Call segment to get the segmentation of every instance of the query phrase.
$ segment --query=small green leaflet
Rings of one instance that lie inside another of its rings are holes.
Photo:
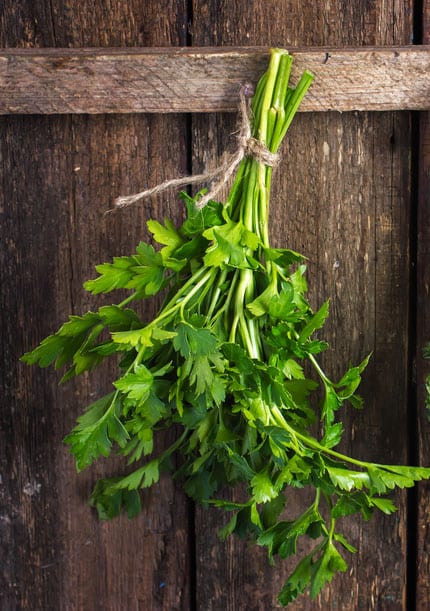
[[[165,219],[165,223],[163,227],[158,221],[150,220],[147,223],[148,228],[158,243],[166,246],[161,251],[163,259],[168,258],[178,247],[183,246],[184,240],[176,229],[173,223],[169,219]]]
[[[389,499],[385,498],[369,497],[369,504],[375,507],[384,513],[389,515],[397,510],[397,509],[393,502]]]
[[[311,599],[315,599],[326,584],[331,581],[334,575],[338,572],[345,572],[347,569],[347,564],[334,545],[331,541],[328,541],[321,556],[311,567],[311,578],[310,591]]]
[[[312,317],[306,324],[300,333],[299,340],[302,342],[310,338],[310,337],[314,332],[322,327],[328,315],[329,311],[329,303],[327,300],[316,313]]]
[[[254,498],[256,503],[266,503],[274,498],[278,496],[279,491],[275,488],[269,475],[266,469],[262,472],[258,473],[252,478],[250,483],[252,488],[252,494]]]
[[[122,308],[116,305],[102,306],[98,311],[101,320],[105,326],[109,327],[109,330],[113,332],[118,331],[123,331],[135,328],[138,328],[142,326],[142,322],[134,310],[127,308]]]
[[[349,491],[356,489],[361,490],[365,486],[370,489],[371,481],[368,473],[355,471],[336,467],[331,467],[327,466],[326,468],[332,482],[336,486],[343,490]]]
[[[339,444],[341,440],[343,432],[343,423],[339,422],[326,427],[325,432],[323,437],[321,440],[321,445],[327,448],[332,448]]]
[[[264,248],[264,254],[266,261],[273,261],[279,266],[284,269],[285,269],[294,264],[302,262],[305,257],[298,253],[289,249],[275,248]]]
[[[140,329],[129,331],[112,333],[112,338],[116,344],[124,345],[125,348],[131,348],[152,347],[155,342],[164,342],[173,338],[176,336],[176,332],[163,329],[155,326],[148,325]]]
[[[188,383],[195,388],[197,396],[205,392],[213,398],[217,405],[225,399],[224,383],[219,375],[224,369],[222,356],[217,347],[217,337],[207,329],[199,329],[187,323],[180,323],[177,328],[177,333],[173,341],[174,348],[186,360],[181,369],[181,373],[179,381],[181,385]]]
[[[152,428],[146,428],[146,422],[139,418],[135,418],[127,423],[127,431],[132,439],[124,446],[123,451],[124,456],[129,456],[128,464],[138,461],[144,456],[148,456],[153,452],[154,446],[154,436]],[[148,426],[152,426],[151,422]]]
[[[153,484],[158,482],[159,478],[159,460],[153,460],[146,464],[142,467],[116,482],[113,487],[115,489],[137,490],[139,488],[144,488],[149,487]]]
[[[120,515],[122,509],[124,506],[130,519],[136,517],[140,512],[142,508],[139,494],[136,490],[129,491],[114,488],[114,484],[118,481],[118,478],[102,479],[98,480],[90,498],[90,505],[96,508],[98,513],[99,519],[108,520]]]
[[[287,321],[293,323],[299,322],[302,318],[302,314],[300,308],[297,307],[297,301],[293,286],[291,283],[285,283],[283,286],[281,291],[277,297],[271,299],[268,311],[271,317],[275,319]]]
[[[96,266],[96,270],[99,274],[98,278],[87,281],[84,285],[85,289],[95,295],[110,292],[115,289],[134,289],[143,296],[148,296],[156,294],[160,290],[163,281],[164,271],[162,255],[155,252],[153,247],[141,242],[136,250],[136,255],[131,257],[115,257],[112,263],[106,263]]]
[[[187,217],[180,230],[180,234],[191,237],[201,236],[206,229],[224,224],[225,220],[222,214],[224,205],[220,202],[209,201],[204,208],[196,208],[195,201],[203,194],[207,191],[204,190],[196,194],[195,198],[191,198],[188,194],[182,192],[180,197],[185,201],[187,213]]]
[[[371,489],[379,494],[383,494],[397,487],[402,488],[412,487],[416,481],[430,478],[430,468],[418,467],[395,466],[387,465],[368,465],[368,471],[372,485]]]
[[[216,336],[212,334],[210,330],[206,329],[199,329],[187,323],[180,323],[177,327],[173,343],[175,350],[179,351],[183,358],[187,359],[191,357],[206,356],[210,355],[216,350],[217,342]]]
[[[303,367],[293,359],[287,359],[282,365],[282,371],[286,378],[291,379],[301,379],[301,380],[305,379]]]
[[[147,225],[149,230],[153,235],[155,240],[159,243],[164,245],[160,252],[165,267],[173,269],[177,271],[181,270],[187,262],[175,256],[176,252],[183,246],[185,241],[176,229],[172,222],[166,218],[164,226],[154,220],[148,220]]]
[[[101,363],[104,357],[114,354],[119,348],[112,342],[106,341],[98,343],[101,334],[105,328],[115,332],[123,332],[137,327],[141,327],[142,323],[134,311],[130,309],[124,309],[116,305],[102,307],[96,312],[88,312],[82,316],[71,316],[68,322],[62,325],[58,331],[41,342],[33,351],[23,355],[22,360],[30,364],[38,364],[42,367],[46,367],[54,362],[57,369],[69,364],[70,368],[63,376],[62,383],[74,376],[93,369]]]
[[[344,536],[339,533],[334,533],[333,539],[341,544],[343,548],[351,553],[356,553],[358,549],[353,546],[346,540]]]
[[[211,228],[203,232],[203,236],[209,240],[213,241],[213,245],[208,248],[207,253],[204,258],[204,264],[209,267],[222,267],[227,264],[233,267],[246,268],[250,266],[247,253],[247,249],[254,251],[260,243],[258,236],[248,230],[241,224],[229,220],[223,225],[215,228]]]
[[[228,523],[223,526],[218,532],[218,536],[219,536],[221,540],[225,541],[227,537],[231,535],[235,531],[237,524],[237,519],[238,515],[239,514],[235,513]]]
[[[150,395],[154,378],[151,372],[143,365],[137,365],[133,372],[128,373],[114,383],[114,386],[124,394],[132,401],[133,405],[138,405],[145,402]]]
[[[275,300],[278,296],[277,287],[269,285],[258,297],[251,302],[246,305],[248,309],[254,316],[258,317],[262,316],[268,312],[273,298]]]
[[[193,359],[189,359],[183,370],[185,376],[189,376],[190,385],[195,385],[196,394],[198,396],[207,391],[212,397],[218,406],[225,398],[225,385],[220,376],[216,372],[220,370],[221,366],[217,353],[213,355],[205,356],[198,356]]]
[[[314,552],[305,557],[298,565],[284,586],[278,598],[279,602],[284,606],[291,602],[309,586],[311,598],[315,599],[321,591],[325,584],[331,581],[334,575],[338,572],[343,572],[347,570],[347,566],[345,561],[331,541],[327,540],[322,552],[316,561]]]
[[[129,282],[133,276],[132,267],[136,265],[137,261],[131,257],[114,257],[113,263],[104,263],[96,266],[99,277],[93,280],[90,280],[84,283],[84,288],[88,291],[95,295],[101,293],[106,293],[118,288],[126,288]]]
[[[98,314],[89,312],[82,316],[70,316],[68,322],[64,323],[56,333],[47,337],[32,351],[25,354],[21,359],[28,364],[37,364],[41,367],[47,367],[55,361],[56,368],[59,368],[71,360],[76,353],[85,343],[88,335],[94,328],[99,326],[100,322],[100,318]]]
[[[321,535],[320,526],[323,522],[322,518],[315,506],[311,505],[304,513],[295,520],[290,522],[279,521],[260,535],[257,540],[258,545],[268,546],[270,556],[277,554],[282,558],[286,558],[296,553],[296,546],[298,538],[310,532],[313,539],[313,532],[317,536]]]
[[[312,559],[312,555],[308,555],[300,561],[293,572],[290,576],[279,594],[278,599],[281,605],[285,606],[296,599],[301,594],[305,591],[311,580]]]
[[[91,464],[100,455],[107,457],[110,453],[113,442],[117,442],[120,447],[124,447],[129,437],[127,432],[117,415],[118,402],[116,393],[111,393],[92,404],[84,414],[78,418],[77,425],[69,435],[65,438],[65,442],[71,446],[71,451],[75,456],[78,472]]]

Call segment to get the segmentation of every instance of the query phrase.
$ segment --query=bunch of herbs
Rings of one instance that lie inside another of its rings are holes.
[[[316,336],[329,313],[328,301],[315,312],[306,299],[305,258],[291,249],[271,247],[269,240],[269,197],[272,168],[250,156],[242,160],[226,203],[211,202],[201,210],[196,207],[200,194],[193,198],[183,194],[187,215],[180,228],[168,221],[149,220],[147,225],[160,250],[142,241],[134,253],[97,266],[98,276],[83,285],[93,295],[124,289],[132,291],[126,300],[71,319],[22,359],[29,364],[67,366],[63,381],[95,368],[106,359],[119,357],[119,374],[110,392],[88,407],[67,439],[79,471],[114,452],[125,456],[131,468],[128,475],[98,480],[90,500],[102,519],[113,518],[124,508],[132,518],[141,510],[141,490],[157,482],[163,469],[182,481],[188,495],[198,503],[224,508],[230,517],[221,532],[222,538],[235,533],[267,548],[270,559],[294,556],[300,536],[315,541],[311,551],[302,557],[278,596],[284,606],[308,588],[313,599],[336,572],[347,570],[345,554],[356,551],[335,526],[338,518],[359,512],[367,520],[376,509],[390,515],[396,508],[386,494],[430,476],[430,469],[367,463],[336,451],[344,430],[337,411],[346,403],[361,409],[363,401],[356,392],[369,357],[347,371],[339,381],[332,381],[321,368],[317,357],[328,345]],[[313,78],[306,71],[295,88],[289,84],[292,58],[285,50],[273,49],[268,70],[258,84],[252,104],[253,136],[275,154]],[[281,517],[290,488],[314,489],[313,500],[302,514],[290,521]],[[129,304],[163,292],[168,295],[152,322],[144,323]],[[177,432],[176,441],[160,453],[154,452],[154,438],[168,428]],[[241,503],[220,498],[219,491],[244,484],[247,498]],[[320,411],[316,410],[312,395],[322,396]],[[179,467],[172,461],[173,453],[180,456]],[[317,420],[322,434],[315,436]]]

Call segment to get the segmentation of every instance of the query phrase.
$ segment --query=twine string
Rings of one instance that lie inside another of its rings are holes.
[[[227,156],[220,166],[211,171],[195,175],[176,178],[167,180],[153,187],[132,195],[117,197],[114,203],[115,209],[127,207],[151,196],[175,187],[179,187],[204,182],[208,182],[210,186],[207,193],[202,196],[196,203],[197,208],[202,209],[209,201],[214,199],[217,194],[227,182],[244,157],[250,157],[270,167],[275,167],[279,162],[279,155],[270,151],[262,142],[251,136],[251,127],[248,108],[249,104],[245,94],[244,86],[240,91],[239,116],[239,128],[238,145],[235,152]]]

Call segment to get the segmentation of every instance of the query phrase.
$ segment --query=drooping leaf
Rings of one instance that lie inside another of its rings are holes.
[[[76,427],[73,430],[65,439],[66,443],[71,446],[71,452],[74,454],[78,471],[80,471],[89,465],[100,456],[109,456],[113,442],[117,442],[120,447],[124,447],[129,437],[127,431],[118,418],[117,413],[117,396],[114,392],[93,403],[83,415],[78,418]]]
[[[313,566],[312,564],[311,573],[311,582],[310,591],[311,599],[315,599],[321,591],[325,584],[331,582],[334,575],[338,572],[345,572],[347,569],[347,564],[336,548],[333,543],[329,541],[325,547],[323,553]]]

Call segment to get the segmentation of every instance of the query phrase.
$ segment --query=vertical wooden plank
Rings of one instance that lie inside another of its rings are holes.
[[[423,113],[420,120],[420,170],[419,193],[417,263],[418,284],[417,307],[417,354],[416,358],[417,368],[418,424],[418,457],[420,464],[428,465],[430,461],[430,428],[425,407],[426,392],[425,387],[425,381],[430,372],[430,362],[423,358],[423,349],[430,341],[430,320],[429,311],[430,289],[430,152],[430,118],[428,113]],[[429,582],[430,560],[430,487],[428,483],[420,483],[418,488],[417,505],[417,557],[416,561],[417,573],[417,609],[424,610],[430,607],[430,586]]]
[[[407,382],[409,182],[409,116],[401,114],[331,113],[297,117],[284,147],[285,161],[277,171],[273,187],[272,232],[274,243],[297,249],[310,258],[308,274],[311,300],[315,307],[331,297],[331,316],[324,332],[332,347],[323,364],[334,377],[341,375],[350,362],[357,362],[371,350],[374,354],[362,388],[367,408],[361,413],[343,412],[346,433],[342,448],[353,455],[383,462],[406,462]],[[193,45],[247,44],[280,46],[325,45],[407,44],[411,36],[412,2],[340,2],[321,3],[280,1],[275,4],[255,1],[214,4],[203,0],[193,1]],[[399,513],[390,519],[379,515],[366,525],[356,518],[341,523],[346,536],[358,549],[358,555],[347,559],[351,571],[335,580],[314,603],[302,597],[291,609],[405,609],[406,561],[405,495],[398,495]],[[259,610],[280,608],[275,598],[293,564],[268,567],[264,551],[233,539],[225,545],[217,540],[216,530],[226,521],[218,514],[200,509],[197,513],[197,600],[199,609]],[[193,118],[194,171],[210,167],[226,147],[233,146],[234,117],[217,116]],[[299,511],[300,495],[290,494],[288,506]]]
[[[425,406],[426,395],[425,380],[430,374],[430,361],[423,358],[423,347],[430,343],[430,181],[430,112],[422,112],[420,116],[418,163],[418,204],[417,227],[417,288],[416,333],[417,342],[416,369],[418,421],[417,457],[420,464],[430,465],[430,431],[429,416],[430,412],[426,413]],[[430,564],[430,486],[427,482],[419,484],[417,498],[417,549],[416,568],[417,572],[416,605],[417,611],[424,611],[430,607],[430,586],[429,582]],[[422,22],[423,44],[430,44],[430,1],[424,0],[423,5]]]
[[[2,537],[1,551],[2,561],[1,606],[6,609],[48,607],[50,595],[59,609],[61,575],[60,571],[61,541],[55,535],[59,518],[58,489],[56,483],[57,453],[48,433],[53,429],[60,439],[63,431],[58,425],[59,407],[52,412],[56,392],[52,375],[47,379],[41,372],[28,370],[16,361],[30,341],[35,343],[38,333],[48,333],[56,312],[55,285],[53,279],[58,276],[57,252],[62,223],[52,210],[58,200],[63,201],[65,187],[53,188],[55,177],[64,170],[63,145],[70,143],[66,133],[60,136],[59,121],[16,118],[2,122],[2,130],[1,257],[2,344],[1,361],[3,396],[1,411]],[[31,158],[27,157],[28,150],[34,151]],[[39,314],[44,307],[48,314]]]
[[[144,512],[133,522],[125,518],[102,524],[88,506],[88,496],[97,477],[125,468],[125,464],[101,463],[79,475],[62,440],[85,405],[110,388],[113,372],[111,367],[58,388],[58,377],[54,372],[31,369],[16,362],[20,355],[56,329],[71,312],[82,313],[101,303],[83,292],[82,281],[94,275],[94,264],[133,251],[139,240],[146,237],[145,221],[151,216],[178,216],[178,206],[161,197],[140,208],[104,217],[115,196],[186,171],[186,125],[183,117],[127,116],[59,117],[16,117],[2,121],[1,263],[2,349],[0,369],[6,373],[2,382],[4,394],[1,411],[2,539],[2,581],[0,593],[1,609],[128,609],[189,609],[189,557],[187,505],[184,493],[167,478],[144,496]],[[3,46],[61,46],[145,45],[156,46],[185,44],[186,2],[119,2],[32,2],[24,0],[6,4],[2,19],[12,26],[3,31]]]

